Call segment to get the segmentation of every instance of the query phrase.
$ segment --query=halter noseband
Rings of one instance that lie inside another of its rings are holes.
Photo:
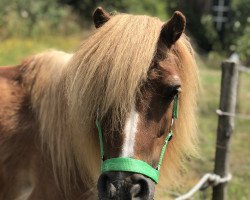
[[[99,136],[100,147],[101,159],[101,173],[112,171],[122,171],[138,173],[146,176],[150,178],[156,183],[158,183],[159,178],[160,170],[165,152],[168,143],[171,139],[173,134],[173,130],[174,120],[177,119],[178,115],[178,96],[177,94],[174,98],[174,102],[173,106],[172,117],[170,126],[169,131],[164,141],[164,143],[161,152],[158,164],[156,169],[147,163],[141,160],[136,159],[127,157],[121,157],[108,159],[104,161],[104,151],[103,142],[102,131],[100,123],[97,119],[96,121],[96,125],[98,130]]]

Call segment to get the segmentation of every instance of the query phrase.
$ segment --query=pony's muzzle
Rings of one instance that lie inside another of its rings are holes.
[[[98,193],[99,199],[104,200],[111,199],[118,200],[149,200],[153,199],[154,195],[155,188],[155,184],[151,179],[140,174],[127,172],[105,172],[99,177],[98,184],[97,183]]]

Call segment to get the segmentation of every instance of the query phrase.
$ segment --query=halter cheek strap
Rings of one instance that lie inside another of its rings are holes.
[[[158,183],[160,172],[160,170],[164,156],[167,146],[168,142],[171,140],[173,133],[172,129],[173,131],[174,120],[177,119],[178,115],[178,96],[177,94],[174,98],[173,109],[171,123],[168,134],[167,135],[164,141],[164,143],[161,152],[158,164],[156,169],[147,163],[141,160],[131,158],[127,157],[121,157],[108,159],[104,161],[104,152],[102,131],[100,123],[97,119],[96,121],[96,125],[98,130],[99,136],[100,147],[101,159],[101,173],[107,172],[110,171],[122,171],[138,173],[142,174],[150,178],[156,183]]]

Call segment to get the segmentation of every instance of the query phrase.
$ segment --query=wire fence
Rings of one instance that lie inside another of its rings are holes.
[[[221,177],[218,175],[210,173],[207,173],[202,177],[196,185],[185,194],[174,199],[177,200],[183,200],[190,199],[196,192],[207,189],[208,187],[212,186],[212,187],[217,185],[223,183],[229,182],[232,178],[232,176],[233,175],[229,174],[225,177]]]
[[[239,72],[250,73],[250,68],[242,65],[238,65],[238,70],[241,71]]]
[[[205,191],[207,188],[212,187],[214,188],[215,187],[221,184],[229,183],[228,182],[232,180],[232,176],[230,173],[226,173],[227,175],[223,177],[220,176],[220,175],[213,173],[206,173],[208,174],[204,174],[202,178],[197,182],[197,184],[186,193],[182,195],[178,195],[178,197],[174,199],[177,200],[183,200],[190,199],[196,192],[201,191]],[[247,120],[250,120],[250,115],[246,114],[237,113],[233,112],[227,112],[220,109],[217,109],[216,112],[218,116],[226,116],[231,118],[235,118],[235,117]],[[229,58],[229,62],[230,62],[237,66],[238,73],[239,72],[250,73],[250,67],[247,67],[240,64],[239,60],[230,60]]]
[[[226,116],[235,117],[243,119],[250,120],[250,115],[238,113],[234,113],[224,112],[219,109],[217,109],[216,112],[219,116]]]

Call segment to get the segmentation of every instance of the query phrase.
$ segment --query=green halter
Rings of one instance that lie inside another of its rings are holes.
[[[96,121],[96,125],[98,130],[99,136],[101,159],[102,163],[101,164],[101,173],[102,173],[110,171],[121,171],[132,172],[142,174],[150,178],[156,183],[158,183],[159,176],[159,172],[162,164],[163,159],[168,142],[172,138],[173,132],[172,132],[174,121],[174,119],[177,119],[178,115],[178,95],[176,95],[174,99],[174,100],[171,125],[170,126],[169,131],[165,139],[161,152],[157,168],[156,169],[147,163],[141,160],[139,160],[127,157],[121,157],[108,159],[104,161],[104,149],[103,144],[102,131],[100,123],[97,119]]]

